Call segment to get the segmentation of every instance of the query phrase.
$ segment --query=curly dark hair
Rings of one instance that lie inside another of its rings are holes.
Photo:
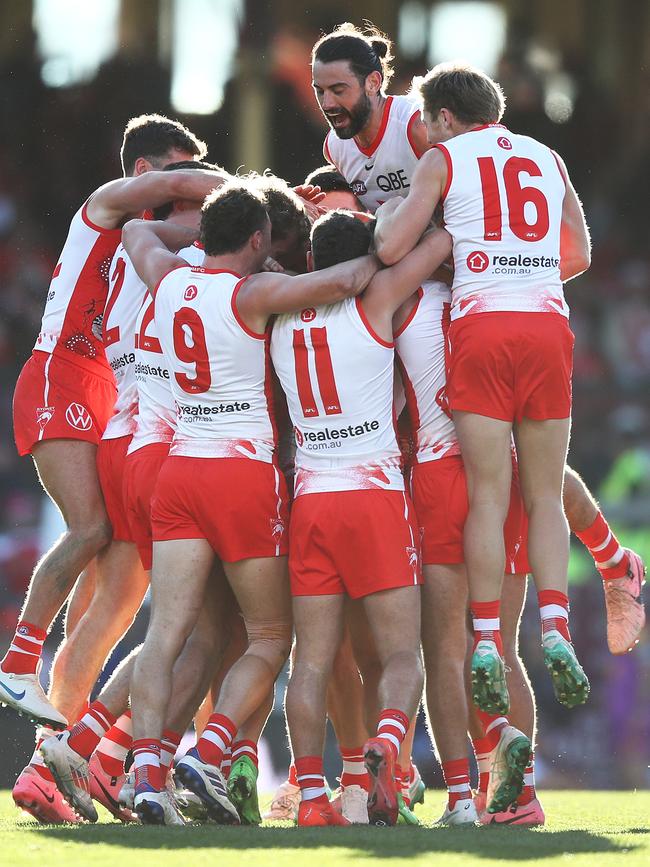
[[[173,149],[184,151],[202,159],[207,153],[207,145],[197,138],[192,132],[179,122],[157,114],[146,114],[131,119],[125,128],[120,155],[124,176],[132,175],[137,158],[143,157],[154,163],[160,158],[164,157]]]
[[[254,188],[252,184],[234,180],[214,191],[207,197],[203,205],[200,229],[200,240],[207,256],[214,256],[238,252],[256,231],[262,231],[269,219],[268,210],[262,193]]]
[[[343,60],[348,61],[351,69],[362,85],[370,72],[377,71],[383,76],[382,90],[387,87],[393,75],[391,41],[375,27],[367,22],[366,30],[362,30],[347,22],[340,25],[333,31],[320,38],[314,46],[312,52],[312,63],[316,61],[327,63]]]
[[[331,192],[348,192],[353,193],[351,186],[340,172],[332,166],[328,164],[313,170],[305,179],[304,183],[307,185],[319,186],[324,193]]]
[[[313,225],[311,235],[312,256],[315,270],[320,270],[368,254],[372,243],[374,226],[374,220],[366,223],[346,210],[334,210],[319,218]]]

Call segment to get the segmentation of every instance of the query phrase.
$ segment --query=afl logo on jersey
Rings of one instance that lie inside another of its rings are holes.
[[[512,143],[508,138],[504,136],[500,136],[497,140],[498,146],[506,150],[512,150]]]
[[[195,285],[191,285],[186,288],[184,295],[184,300],[191,301],[195,299],[198,293],[197,287]]]
[[[486,270],[489,265],[489,257],[482,251],[474,251],[468,255],[466,261],[468,269],[474,273],[480,273]]]
[[[353,193],[357,196],[362,196],[367,194],[367,188],[365,184],[362,180],[355,180],[350,185]]]
[[[301,311],[301,320],[306,323],[313,321],[316,317],[316,312],[314,308],[306,308]]]
[[[66,410],[66,421],[74,428],[78,430],[85,431],[89,430],[93,424],[92,419],[88,411],[83,405],[76,403],[71,403]]]

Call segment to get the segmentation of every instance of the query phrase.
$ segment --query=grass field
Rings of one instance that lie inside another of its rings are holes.
[[[86,864],[95,867],[167,867],[175,864],[256,867],[272,865],[354,865],[407,863],[470,867],[523,863],[528,867],[547,865],[645,867],[650,866],[650,792],[544,792],[543,799],[548,825],[543,829],[528,830],[509,827],[460,830],[430,827],[443,807],[443,792],[429,792],[419,814],[426,827],[318,829],[300,830],[291,827],[229,828],[210,826],[173,829],[121,826],[103,812],[97,826],[39,826],[35,821],[15,810],[9,792],[0,792],[0,865],[45,865],[49,867]]]

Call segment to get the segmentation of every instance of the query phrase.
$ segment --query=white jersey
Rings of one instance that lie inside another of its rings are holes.
[[[437,146],[445,156],[448,173],[447,187],[442,196],[445,226],[452,236],[455,272],[452,290],[452,319],[475,313],[495,311],[553,312],[568,316],[560,275],[560,231],[563,202],[566,189],[565,180],[553,151],[530,137],[514,134],[500,124],[491,124],[455,137]]]
[[[176,427],[176,406],[172,392],[169,369],[163,353],[154,316],[155,301],[153,297],[147,295],[138,313],[135,326],[135,361],[134,370],[138,395],[137,410],[134,420],[134,431],[128,451],[129,454],[145,446],[157,443],[171,444]],[[182,250],[178,254],[191,265],[198,265],[204,258],[203,250],[198,243]]]
[[[460,453],[455,429],[446,401],[446,346],[448,326],[450,321],[451,291],[445,283],[434,281],[427,281],[420,288],[416,305],[406,320],[395,334],[395,348],[406,397],[406,402],[412,426],[414,442],[414,461],[421,463]]]
[[[102,439],[113,439],[134,434],[138,399],[135,368],[136,361],[135,348],[136,319],[148,293],[146,287],[137,274],[122,244],[115,251],[110,271],[110,287],[103,318],[103,341],[107,359],[114,373],[117,390],[114,412],[105,429]]]
[[[171,387],[176,406],[176,431],[169,454],[196,457],[243,457],[271,463],[276,447],[270,392],[270,370],[267,335],[252,332],[239,316],[235,299],[244,279],[230,271],[184,266],[172,271],[162,279],[155,294],[155,320],[166,362],[169,368]]]
[[[121,229],[107,230],[92,223],[87,215],[87,202],[72,219],[67,237],[51,279],[39,334],[34,349],[49,353],[57,353],[101,376],[112,380],[113,376],[107,361],[102,342],[102,319],[107,298],[109,271],[112,257],[121,239]]]
[[[317,492],[363,489],[404,490],[400,464],[400,454],[395,435],[393,408],[394,347],[372,333],[359,299],[351,299],[278,317],[273,327],[271,349],[274,366],[286,395],[297,444],[295,495]]]
[[[419,103],[409,96],[388,96],[386,101],[380,127],[374,142],[367,148],[361,148],[355,139],[340,139],[331,129],[324,142],[324,154],[327,160],[337,168],[351,186],[354,193],[368,210],[374,213],[380,204],[397,196],[404,198],[408,195],[412,175],[421,154],[416,152],[410,131],[420,114]]]

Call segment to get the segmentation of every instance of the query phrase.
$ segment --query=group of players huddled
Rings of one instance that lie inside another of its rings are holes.
[[[97,821],[96,800],[124,822],[178,825],[191,821],[258,825],[262,820],[257,797],[258,743],[273,704],[276,678],[292,656],[285,708],[293,763],[264,818],[295,819],[300,826],[419,823],[413,811],[425,789],[411,757],[414,724],[424,689],[430,730],[449,793],[441,825],[545,823],[534,782],[535,703],[516,645],[528,573],[532,573],[540,606],[542,652],[558,701],[570,708],[586,702],[590,685],[573,649],[568,625],[567,570],[570,528],[591,553],[604,584],[609,649],[618,655],[632,649],[644,624],[644,565],[638,555],[620,545],[581,479],[566,464],[570,425],[573,338],[562,284],[590,267],[590,243],[582,209],[561,158],[546,146],[502,126],[503,92],[486,74],[463,64],[440,65],[415,82],[411,95],[386,95],[391,73],[390,41],[377,32],[345,24],[320,39],[313,48],[313,92],[330,126],[323,150],[328,162],[295,188],[269,173],[238,177],[204,161],[207,147],[179,122],[148,114],[127,123],[121,154],[124,177],[97,188],[74,216],[49,289],[40,334],[15,388],[14,415],[17,450],[33,457],[42,484],[65,518],[66,531],[36,567],[12,644],[0,664],[0,701],[39,724],[36,751],[13,787],[14,802],[43,822]],[[95,700],[88,702],[103,664],[130,626],[150,585],[151,613],[146,639],[115,671]],[[38,681],[42,647],[54,618],[67,602],[65,637],[55,658],[48,697]],[[333,723],[343,764],[339,792],[331,794],[322,771],[326,718]],[[193,718],[197,744],[173,763],[179,743]],[[471,789],[468,734],[478,763],[479,785]]]

